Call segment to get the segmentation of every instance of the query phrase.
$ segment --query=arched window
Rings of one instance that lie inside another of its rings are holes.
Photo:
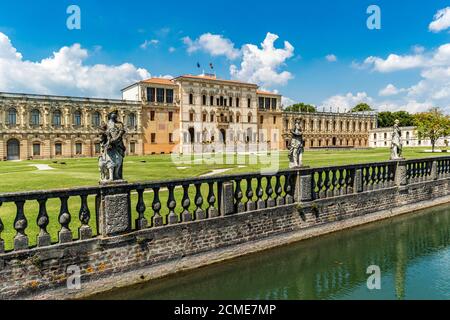
[[[17,123],[17,113],[16,109],[12,108],[8,110],[8,119],[7,117],[8,124],[12,125],[16,125]]]
[[[248,115],[248,123],[251,123],[252,121],[252,115],[250,112]]]
[[[74,114],[74,123],[72,123],[76,126],[81,126],[81,121],[82,115],[80,111],[76,111]]]
[[[213,106],[214,104],[214,96],[210,96],[210,106]]]
[[[40,111],[36,109],[34,109],[31,111],[30,118],[31,125],[36,126],[38,126],[40,123]]]
[[[53,126],[59,126],[57,127],[61,126],[61,111],[57,110],[53,112],[52,122]]]
[[[134,113],[130,113],[128,116],[127,120],[128,122],[128,127],[134,128],[135,126],[136,128],[136,115]]]
[[[202,104],[204,107],[207,103],[207,99],[206,95],[203,95],[202,98]]]
[[[189,95],[189,104],[192,105],[194,104],[194,98],[192,93],[190,94]]]
[[[247,107],[250,108],[251,108],[251,98],[248,98],[247,103]]]
[[[233,98],[231,97],[229,97],[229,106],[232,107],[233,107]]]
[[[92,115],[92,125],[96,127],[99,127],[100,125],[101,120],[101,116],[99,112],[94,112]]]

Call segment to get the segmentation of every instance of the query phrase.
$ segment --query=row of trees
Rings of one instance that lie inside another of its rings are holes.
[[[436,143],[439,139],[450,135],[450,116],[444,114],[441,109],[435,107],[425,112],[413,114],[406,111],[400,111],[394,112],[386,111],[378,113],[378,127],[382,128],[391,127],[394,125],[395,120],[399,120],[399,125],[403,127],[406,126],[416,126],[419,139],[428,139],[431,141],[433,153],[434,152]],[[315,106],[303,103],[299,103],[288,107],[284,110],[295,112],[316,112],[317,110]],[[351,109],[350,112],[369,112],[374,110],[371,106],[365,103],[360,103]]]

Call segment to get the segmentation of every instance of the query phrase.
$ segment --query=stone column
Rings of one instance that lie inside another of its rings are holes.
[[[220,196],[220,210],[221,216],[223,216],[230,215],[234,213],[234,196],[233,183],[231,182],[226,182],[222,184],[222,186]]]
[[[312,178],[311,174],[304,175],[299,171],[297,174],[295,183],[294,198],[295,202],[299,203],[312,200]]]
[[[438,163],[435,159],[432,163],[430,179],[433,180],[437,180],[438,178],[438,169],[437,167]]]
[[[362,169],[356,169],[354,175],[355,173],[353,187],[353,191],[354,193],[358,193],[363,191],[363,182]]]
[[[130,192],[126,188],[122,186],[126,181],[118,181],[116,182],[110,182],[102,184],[102,187],[99,202],[100,209],[99,212],[99,234],[103,237],[111,237],[126,233],[131,231],[131,209]]]
[[[396,171],[395,176],[395,182],[396,186],[404,186],[408,184],[406,163],[402,161],[398,162]]]

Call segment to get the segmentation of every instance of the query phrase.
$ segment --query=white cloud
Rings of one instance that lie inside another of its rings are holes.
[[[213,34],[209,33],[206,33],[201,35],[197,40],[193,40],[189,37],[185,37],[182,39],[184,44],[187,46],[187,52],[191,54],[192,53],[198,51],[202,51],[207,53],[213,56],[225,56],[232,61],[240,56],[240,51],[234,47],[234,43],[230,40],[220,35]]]
[[[106,65],[102,64],[90,65],[86,64],[86,60],[89,56],[89,52],[78,44],[63,47],[51,56],[40,61],[32,61],[24,60],[22,54],[16,50],[7,36],[0,32],[0,91],[35,93],[40,94],[72,95],[79,96],[114,98],[120,97],[120,89],[134,82],[150,77],[150,73],[145,69],[137,68],[128,62],[120,65]]]
[[[395,54],[391,54],[385,59],[380,58],[372,56],[368,57],[364,62],[365,65],[373,67],[373,70],[384,73],[415,68],[418,68],[424,66],[426,61],[422,55],[406,55],[402,56]]]
[[[336,62],[337,60],[337,59],[336,55],[332,54],[330,54],[326,56],[325,59],[329,62]]]
[[[405,91],[406,90],[402,88],[400,89],[396,87],[396,86],[392,84],[388,84],[387,86],[379,91],[379,95],[382,96],[390,96],[397,95],[400,93]]]
[[[177,49],[173,47],[169,47],[168,51],[171,53],[175,52],[176,50]]]
[[[159,40],[155,39],[151,39],[153,40],[145,40],[140,46],[140,48],[145,50],[146,49],[150,46],[157,46],[159,44]]]
[[[274,48],[275,41],[279,38],[277,34],[268,33],[260,48],[256,45],[252,44],[247,44],[242,47],[243,56],[241,61],[240,68],[235,65],[230,65],[230,72],[233,79],[259,84],[263,86],[270,87],[276,85],[285,85],[293,76],[289,71],[278,71],[288,59],[294,56],[294,47],[287,41],[284,42],[284,48]]]
[[[282,96],[282,105],[285,107],[287,107],[297,103],[297,101],[288,97],[286,97]]]
[[[373,99],[365,92],[359,92],[355,94],[350,92],[343,95],[336,95],[331,97],[327,99],[323,102],[321,107],[327,110],[331,107],[335,111],[339,109],[341,111],[347,110],[348,111],[355,106],[360,103],[366,103],[370,105],[373,103]]]
[[[434,15],[434,19],[433,20],[429,25],[429,30],[432,32],[439,32],[448,29],[450,26],[450,7],[446,7],[446,8],[440,10]]]

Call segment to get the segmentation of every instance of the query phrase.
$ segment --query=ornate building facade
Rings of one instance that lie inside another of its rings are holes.
[[[109,112],[118,110],[120,119],[128,129],[127,142],[128,154],[142,154],[142,133],[141,123],[142,109],[140,103],[127,101],[98,99],[31,95],[0,93],[0,159],[7,160],[42,159],[82,157],[93,157],[100,153],[99,127],[105,122]]]
[[[339,147],[368,147],[369,130],[376,128],[377,120],[376,114],[318,112],[314,113],[293,113],[283,112],[281,95],[259,90],[258,85],[236,81],[219,79],[212,75],[202,75],[198,76],[186,75],[171,79],[153,78],[135,83],[122,90],[122,100],[99,99],[0,93],[0,159],[5,160],[87,157],[97,156],[100,152],[99,129],[110,111],[119,110],[119,119],[127,128],[126,143],[128,155],[140,155],[170,153],[235,152],[256,152],[262,149],[286,149],[288,142],[288,134],[294,119],[298,117],[302,119],[306,148]]]

